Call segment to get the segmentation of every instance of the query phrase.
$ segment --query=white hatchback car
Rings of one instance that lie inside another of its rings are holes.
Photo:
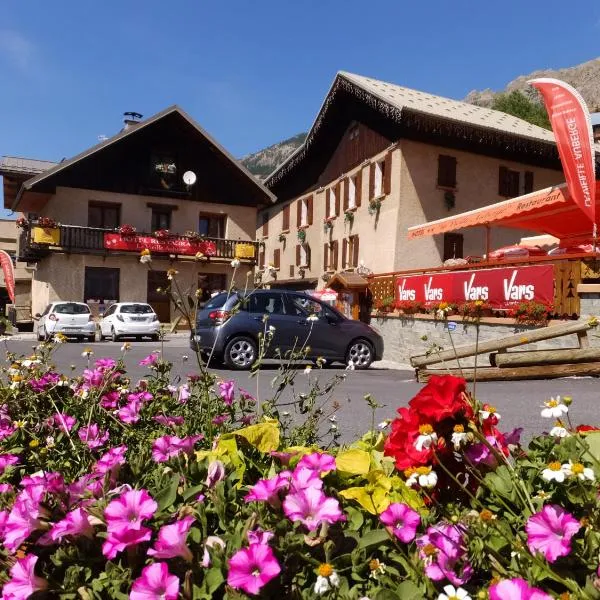
[[[75,337],[81,340],[86,337],[92,343],[95,339],[96,329],[96,325],[88,305],[81,302],[69,302],[63,301],[50,303],[41,315],[36,314],[37,324],[36,332],[38,340],[42,341],[51,337],[55,334],[60,333],[68,337]]]
[[[146,303],[124,302],[119,302],[113,304],[107,309],[99,323],[100,327],[100,339],[102,340],[108,337],[115,341],[128,336],[139,338],[145,337],[151,337],[154,341],[159,339],[160,323],[156,314],[152,307]]]

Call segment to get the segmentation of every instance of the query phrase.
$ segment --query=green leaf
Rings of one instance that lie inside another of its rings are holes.
[[[593,456],[596,461],[600,461],[600,432],[592,432],[585,435],[584,441],[587,445],[589,449],[589,453]]]
[[[199,485],[194,486],[185,490],[182,496],[184,501],[187,501],[188,499],[197,495],[205,489],[207,487],[203,484],[199,484]]]
[[[385,529],[375,529],[367,532],[361,539],[359,543],[359,548],[364,549],[369,547],[373,545],[379,545],[389,541],[389,535]]]
[[[423,593],[412,581],[404,581],[398,585],[394,592],[390,590],[381,590],[375,595],[374,600],[420,600],[425,597]]]
[[[405,600],[405,597],[397,594],[397,593],[387,589],[383,589],[378,591],[374,597],[374,600]]]
[[[224,581],[223,574],[219,568],[211,568],[206,572],[205,579],[205,584],[207,588],[208,593],[212,595],[221,585]]]
[[[161,512],[172,506],[176,499],[178,486],[180,481],[180,474],[174,474],[171,479],[168,485],[161,490],[160,490],[155,499],[158,504],[158,511]]]
[[[340,452],[336,457],[336,469],[344,474],[357,475],[365,475],[369,472],[370,464],[370,456],[368,452],[358,449],[351,449]]]

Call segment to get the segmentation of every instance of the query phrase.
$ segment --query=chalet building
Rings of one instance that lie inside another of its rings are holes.
[[[276,286],[288,286],[302,289],[327,287],[342,274],[354,289],[360,287],[360,274],[438,266],[449,259],[485,253],[485,233],[473,229],[409,242],[407,227],[484,206],[564,181],[553,133],[507,114],[345,72],[338,73],[302,146],[264,181],[277,198],[277,204],[259,211],[257,238],[265,244],[258,260],[265,280]],[[492,248],[516,242],[523,233],[504,229],[492,232]]]
[[[168,285],[167,271],[175,268],[182,288],[203,289],[205,295],[214,290],[227,289],[231,283],[239,287],[251,285],[257,252],[255,238],[258,209],[273,203],[274,196],[179,107],[173,106],[142,122],[130,117],[121,132],[76,156],[32,175],[32,171],[40,162],[21,159],[21,171],[9,173],[9,165],[19,161],[5,157],[0,165],[0,172],[4,177],[4,207],[25,214],[28,220],[20,235],[18,256],[33,272],[31,287],[31,312],[41,312],[48,303],[57,300],[83,301],[101,306],[116,301],[147,301],[152,304],[163,322],[172,320],[176,313],[160,290]],[[138,261],[143,248],[151,249],[152,262],[149,268]],[[234,270],[230,263],[237,258],[241,264]]]

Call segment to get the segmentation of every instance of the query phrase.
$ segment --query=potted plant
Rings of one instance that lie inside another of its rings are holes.
[[[370,200],[368,208],[368,212],[370,216],[376,215],[379,213],[381,206],[381,200],[379,197],[378,199]]]
[[[344,215],[344,221],[350,225],[350,227],[351,227],[354,221],[354,212],[352,211],[346,211]]]
[[[159,229],[154,232],[154,237],[161,240],[167,239],[172,236],[171,235],[170,231],[167,229]]]
[[[133,236],[136,232],[136,228],[133,226],[129,224],[122,224],[118,229],[119,234],[124,237]]]
[[[278,241],[283,244],[285,244],[286,240],[286,236],[283,232],[281,233],[280,233],[278,237]]]
[[[298,229],[297,236],[300,243],[300,244],[304,244],[306,239],[306,233],[304,229]]]
[[[44,229],[52,229],[57,227],[57,224],[55,220],[49,217],[39,217],[38,222],[38,226]]]
[[[324,222],[323,229],[324,227],[324,233],[326,234],[332,231],[333,227],[333,223],[332,220],[326,219]]]
[[[416,301],[399,301],[395,303],[395,308],[405,315],[418,313],[424,311],[424,307],[423,303]]]
[[[553,311],[552,307],[535,301],[521,302],[516,308],[511,311],[510,315],[514,318],[517,323],[528,325],[535,325],[542,326],[546,325]]]
[[[394,311],[395,298],[392,296],[387,296],[375,302],[375,307],[378,312],[384,313],[388,313]]]
[[[23,216],[17,218],[15,222],[17,227],[23,229],[28,229],[30,224],[27,218]]]
[[[198,232],[193,230],[187,230],[184,235],[191,241],[197,241],[201,240],[203,236]]]
[[[492,315],[492,307],[486,301],[479,299],[480,300],[471,301],[464,303],[459,310],[465,320],[479,320],[483,317],[487,317]]]

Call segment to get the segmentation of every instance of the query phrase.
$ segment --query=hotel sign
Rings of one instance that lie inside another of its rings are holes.
[[[139,235],[127,236],[122,236],[121,234],[105,233],[103,247],[109,250],[119,250],[139,252],[147,248],[152,253],[157,253],[183,255],[190,255],[195,256],[198,252],[210,258],[218,253],[215,242],[208,240],[193,240],[182,237],[176,237],[161,239],[151,236],[143,236]]]

